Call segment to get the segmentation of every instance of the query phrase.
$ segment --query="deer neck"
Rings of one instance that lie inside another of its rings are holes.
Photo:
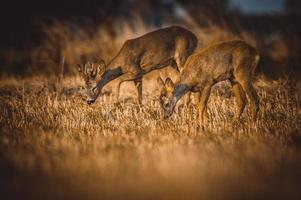
[[[177,103],[182,96],[187,92],[188,92],[188,88],[187,85],[183,84],[176,84],[175,88],[174,89],[173,94],[170,100],[170,108],[165,111],[165,116],[168,117],[171,115]]]
[[[175,98],[176,102],[184,95],[189,91],[189,87],[185,84],[176,84],[176,85],[173,92],[173,97]]]
[[[113,68],[109,67],[104,73],[102,77],[98,83],[97,82],[97,87],[99,91],[100,93],[101,91],[101,89],[109,82],[117,78],[123,74],[121,67],[117,67]]]

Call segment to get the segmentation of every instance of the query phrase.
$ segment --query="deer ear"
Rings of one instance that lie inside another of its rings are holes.
[[[157,83],[160,85],[158,86],[165,87],[165,84],[161,77],[159,76],[157,79]]]
[[[100,76],[101,75],[105,72],[106,68],[106,64],[105,64],[104,60],[101,60],[97,62],[98,66],[97,64],[97,72]]]
[[[102,59],[100,60],[98,60],[97,63],[99,65],[103,68],[106,68],[106,64],[104,60]]]
[[[82,71],[82,65],[81,64],[77,64],[77,71],[81,73]]]
[[[168,77],[165,81],[165,86],[170,88],[174,88],[174,82]]]

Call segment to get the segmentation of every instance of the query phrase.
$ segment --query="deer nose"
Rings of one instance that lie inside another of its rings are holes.
[[[172,111],[170,110],[165,110],[164,115],[164,119],[165,119],[169,118],[172,114]]]
[[[88,105],[90,105],[94,103],[96,101],[92,99],[88,99],[87,102]]]
[[[164,113],[164,119],[166,119],[170,117],[172,115],[169,113]]]

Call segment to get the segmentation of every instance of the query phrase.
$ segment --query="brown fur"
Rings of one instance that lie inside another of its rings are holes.
[[[188,56],[192,54],[197,45],[197,38],[193,33],[183,28],[175,26],[161,29],[146,34],[135,39],[127,40],[122,47],[119,52],[107,66],[104,62],[98,65],[99,71],[104,73],[99,75],[99,78],[92,81],[93,77],[85,74],[85,79],[88,79],[95,84],[89,88],[87,84],[88,104],[93,103],[101,92],[102,88],[109,82],[117,78],[120,80],[117,89],[117,97],[119,93],[120,84],[125,81],[134,81],[138,91],[138,99],[141,104],[142,98],[142,79],[145,74],[153,70],[162,68],[171,65],[179,70],[183,68],[185,62]],[[86,71],[83,69],[87,66],[81,66],[81,71]]]
[[[167,93],[161,95],[160,103],[165,111],[165,116],[167,117],[171,115],[177,102],[186,92],[190,91],[200,93],[201,95],[199,99],[198,108],[200,120],[203,121],[208,100],[211,88],[215,83],[226,80],[230,81],[232,85],[234,94],[236,96],[237,100],[238,111],[234,118],[235,120],[239,119],[245,107],[247,100],[246,95],[249,97],[253,112],[253,117],[256,117],[259,102],[258,97],[252,85],[251,80],[252,77],[259,60],[259,54],[257,50],[244,41],[238,40],[233,40],[219,43],[208,47],[197,52],[188,58],[179,79],[173,87],[167,89],[173,91],[168,97]],[[169,87],[173,85],[169,83]]]

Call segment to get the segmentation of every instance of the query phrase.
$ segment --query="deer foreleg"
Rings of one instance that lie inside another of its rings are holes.
[[[137,79],[139,80],[134,80],[135,86],[137,90],[138,99],[138,103],[141,104],[142,104],[142,79]]]

